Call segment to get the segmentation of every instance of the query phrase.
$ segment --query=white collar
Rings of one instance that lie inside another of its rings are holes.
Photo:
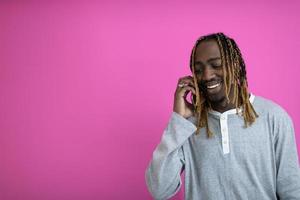
[[[235,108],[228,110],[222,113],[221,113],[217,111],[212,109],[208,111],[210,113],[214,115],[220,116],[224,116],[225,114],[225,116],[229,114],[236,114],[236,108]],[[251,93],[250,94],[249,100],[251,104],[253,104],[255,95]],[[242,110],[242,107],[241,107],[239,108],[238,109],[239,114]]]

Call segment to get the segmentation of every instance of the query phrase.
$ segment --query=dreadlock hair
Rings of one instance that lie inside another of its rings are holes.
[[[192,94],[192,99],[196,114],[197,114],[197,127],[196,134],[200,134],[200,128],[206,127],[207,133],[207,137],[211,138],[213,135],[208,126],[208,111],[212,108],[210,102],[205,99],[203,92],[199,90],[197,78],[195,72],[194,60],[195,56],[195,52],[198,44],[203,41],[211,40],[215,40],[218,44],[220,50],[223,73],[223,77],[227,102],[228,103],[230,102],[229,97],[229,93],[233,88],[233,98],[231,103],[234,103],[236,110],[236,114],[238,114],[240,105],[242,110],[242,115],[244,119],[244,127],[246,128],[253,123],[258,116],[252,105],[249,100],[248,85],[246,74],[246,70],[244,61],[241,53],[235,41],[221,32],[217,33],[201,36],[196,42],[192,50],[190,61],[190,67],[192,71],[193,75],[194,83],[196,91],[196,97]]]

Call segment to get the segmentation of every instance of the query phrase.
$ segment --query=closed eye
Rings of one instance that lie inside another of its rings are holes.
[[[212,65],[213,68],[218,68],[222,67],[222,65]]]

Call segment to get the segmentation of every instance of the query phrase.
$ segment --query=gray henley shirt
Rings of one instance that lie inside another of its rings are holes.
[[[208,139],[206,135],[206,127],[200,128],[201,134],[196,136],[196,118],[192,116],[187,119],[173,111],[171,117],[162,135],[160,143],[156,147],[145,173],[146,184],[151,195],[158,200],[168,199],[174,196],[181,189],[182,182],[180,174],[184,172],[185,200],[300,200],[300,170],[293,124],[291,118],[284,109],[274,102],[263,97],[254,96],[251,92],[250,101],[259,116],[250,127],[244,128],[244,121],[240,113],[236,114],[236,109],[232,109],[222,113],[211,110],[208,115],[208,122],[210,129],[214,134],[214,138]]]

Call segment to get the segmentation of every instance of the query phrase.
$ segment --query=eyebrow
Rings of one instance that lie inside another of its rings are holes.
[[[219,57],[213,57],[215,58],[211,58],[207,60],[207,62],[211,62],[212,61],[222,59]],[[202,62],[200,61],[195,61],[195,64],[202,64]]]

